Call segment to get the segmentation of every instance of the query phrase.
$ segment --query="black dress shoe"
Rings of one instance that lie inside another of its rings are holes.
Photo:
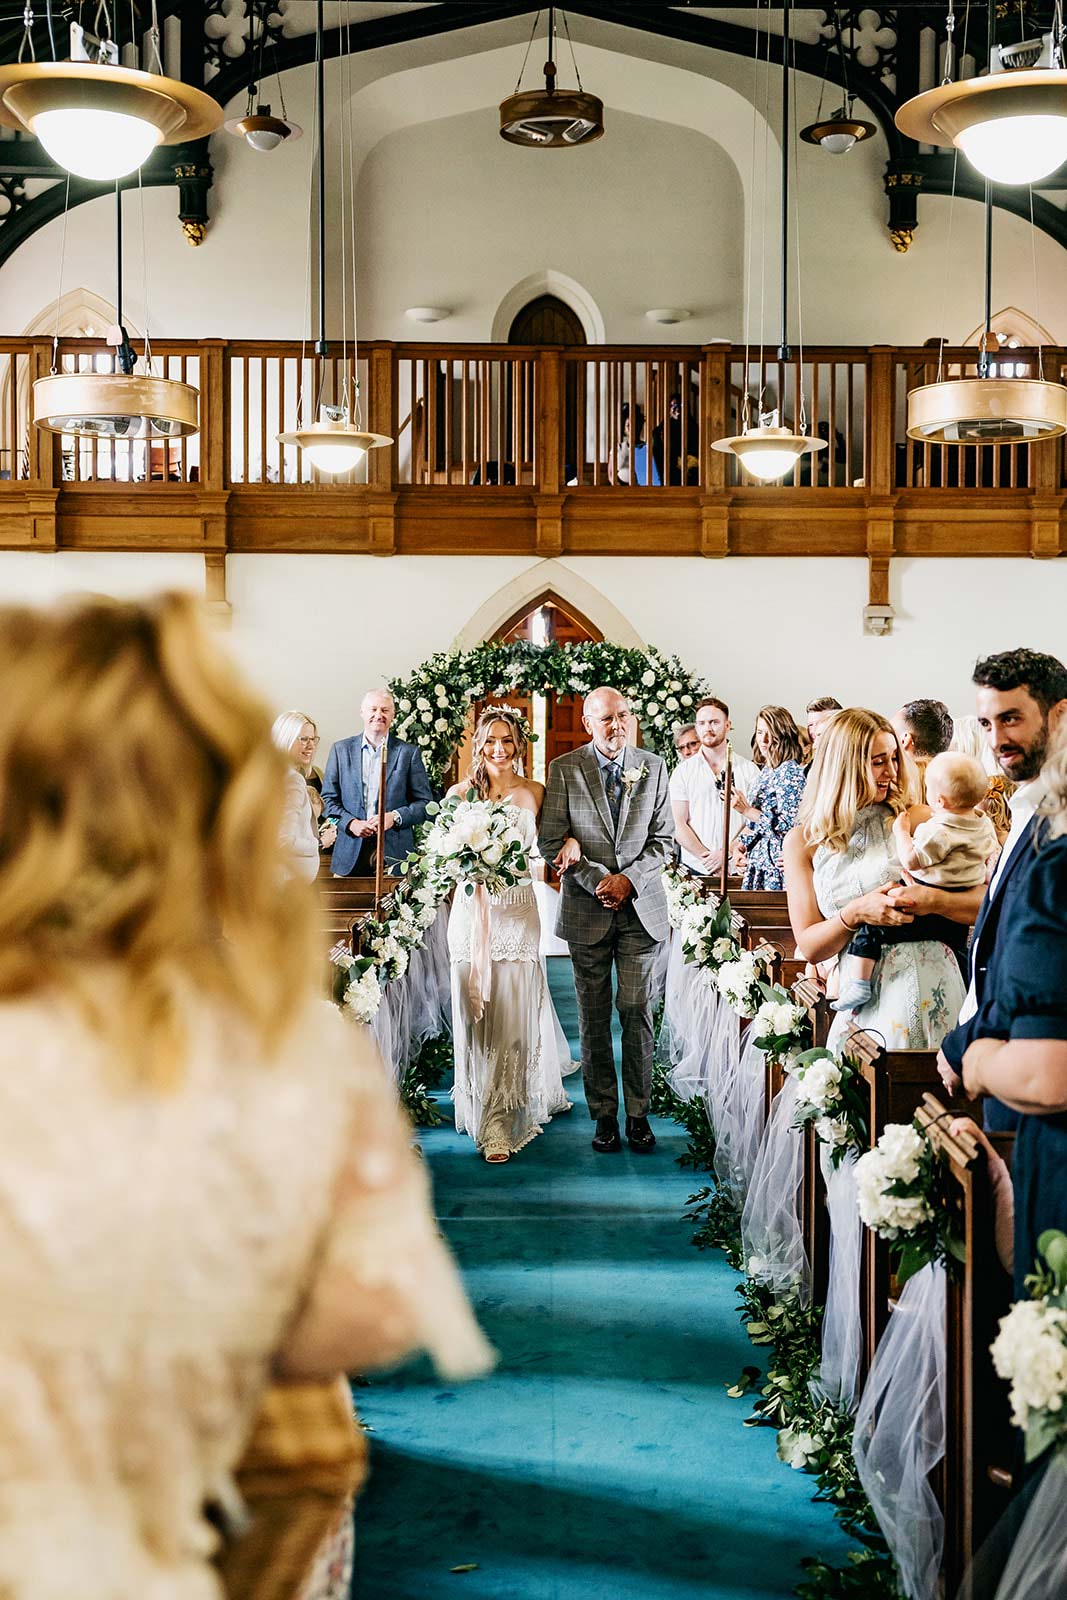
[[[657,1140],[650,1127],[647,1117],[626,1117],[626,1133],[627,1141],[631,1149],[639,1153],[651,1152],[655,1147]]]
[[[621,1150],[621,1141],[618,1123],[616,1116],[607,1115],[597,1118],[595,1135],[592,1141],[592,1148],[598,1153],[613,1153]]]

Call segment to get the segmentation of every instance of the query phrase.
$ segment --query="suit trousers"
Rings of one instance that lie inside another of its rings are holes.
[[[653,1056],[653,993],[660,943],[646,932],[631,904],[614,914],[603,938],[591,943],[569,942],[577,994],[582,1074],[591,1118],[619,1114],[619,1088],[611,1039],[612,968],[617,974],[616,1004],[622,1028],[622,1086],[626,1115],[636,1117],[648,1114]]]

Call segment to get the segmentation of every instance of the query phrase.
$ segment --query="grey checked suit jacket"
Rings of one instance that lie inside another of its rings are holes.
[[[622,769],[645,764],[648,774],[623,792],[617,830],[612,825],[611,815],[594,746],[590,743],[553,760],[539,827],[539,845],[544,858],[551,863],[569,832],[583,851],[580,861],[563,876],[556,932],[570,943],[595,943],[605,936],[616,914],[595,899],[595,888],[604,876],[623,872],[635,886],[631,903],[647,934],[659,941],[668,934],[667,904],[661,877],[663,867],[672,854],[674,840],[666,764],[651,751],[627,746],[621,760]]]

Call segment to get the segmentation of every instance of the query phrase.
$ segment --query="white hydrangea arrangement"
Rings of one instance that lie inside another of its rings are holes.
[[[346,1014],[356,1021],[366,1024],[371,1023],[377,1014],[382,998],[382,988],[373,958],[366,956],[355,956],[342,940],[330,952],[330,960],[336,970],[334,996]]]
[[[452,796],[439,805],[432,803],[427,809],[433,820],[422,842],[423,860],[427,878],[445,892],[454,885],[461,885],[466,894],[473,895],[476,885],[483,885],[490,894],[500,894],[517,883],[527,872],[527,858],[521,834],[512,821],[511,808],[498,802],[480,798],[473,789],[462,796]]]
[[[682,917],[687,910],[706,901],[703,885],[683,867],[674,863],[669,863],[664,867],[661,877],[667,902],[668,920],[671,927],[677,930],[681,925]]]
[[[954,1229],[940,1163],[929,1141],[915,1124],[888,1124],[874,1149],[861,1156],[855,1167],[858,1208],[862,1221],[880,1237],[894,1244],[899,1252],[897,1276],[901,1284],[930,1261],[963,1260],[963,1247]]]
[[[1024,1432],[1026,1461],[1036,1461],[1051,1445],[1067,1446],[1067,1234],[1051,1229],[1040,1236],[1037,1247],[1046,1264],[1025,1281],[1033,1298],[1017,1302],[1001,1321],[991,1351],[997,1374],[1009,1381],[1013,1421]]]

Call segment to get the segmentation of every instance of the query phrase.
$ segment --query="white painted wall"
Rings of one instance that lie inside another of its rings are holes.
[[[970,670],[979,655],[1024,644],[1067,658],[1067,563],[1012,560],[899,561],[892,570],[897,621],[888,639],[864,638],[860,620],[866,593],[866,563],[860,560],[565,559],[557,564],[599,590],[649,643],[676,652],[729,702],[742,745],[762,703],[785,703],[799,715],[808,699],[823,693],[890,713],[906,698],[942,697],[957,714],[973,710]],[[236,658],[274,709],[300,708],[317,719],[325,744],[355,729],[362,690],[414,667],[436,650],[448,648],[469,618],[505,586],[540,563],[526,558],[465,557],[259,556],[231,556],[227,569],[233,614],[228,640]],[[0,599],[44,602],[63,592],[88,590],[135,596],[167,585],[202,591],[202,565],[198,556],[0,553]],[[502,596],[500,621],[510,608]]]

